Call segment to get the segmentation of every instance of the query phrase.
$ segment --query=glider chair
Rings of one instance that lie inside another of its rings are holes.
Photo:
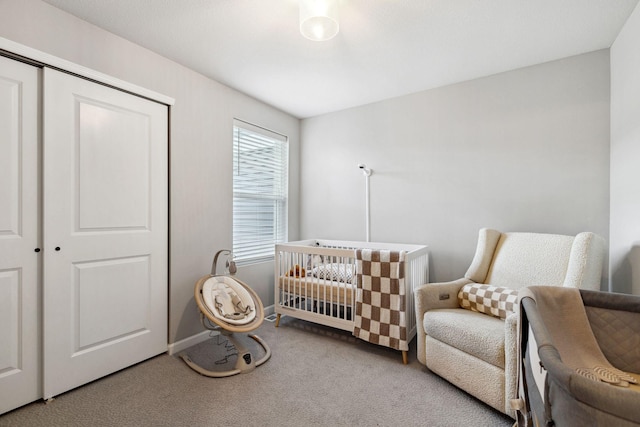
[[[417,325],[417,359],[433,372],[494,408],[515,418],[510,401],[517,398],[517,348],[518,290],[531,285],[556,286],[595,290],[600,289],[605,243],[603,238],[593,233],[584,232],[574,236],[516,232],[506,233],[486,228],[480,230],[476,252],[471,265],[463,278],[451,282],[426,284],[415,290]]]

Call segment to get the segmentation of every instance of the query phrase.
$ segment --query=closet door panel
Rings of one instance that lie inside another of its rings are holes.
[[[76,230],[81,232],[125,230],[149,230],[149,214],[150,190],[149,174],[150,170],[149,159],[150,147],[149,133],[150,117],[139,112],[122,109],[117,106],[79,98],[77,102],[79,128],[78,132],[77,161],[78,210]],[[110,132],[103,132],[108,128]]]
[[[78,349],[88,349],[114,338],[125,337],[134,334],[146,332],[146,320],[149,316],[148,293],[152,291],[149,274],[149,256],[128,258],[115,261],[111,260],[85,263],[78,263],[74,265],[74,290],[78,298],[77,305],[78,309]],[[114,317],[111,310],[115,306],[122,304],[122,295],[127,295],[126,307],[118,312],[118,316]]]
[[[44,241],[45,252],[44,275],[44,397],[48,398],[163,352],[167,350],[167,301],[168,187],[167,106],[49,69],[44,70]]]
[[[39,69],[4,57],[0,57],[0,414],[37,399],[41,396],[39,356],[40,352],[39,323],[40,301],[38,280],[39,253],[34,251],[38,246],[38,181]]]

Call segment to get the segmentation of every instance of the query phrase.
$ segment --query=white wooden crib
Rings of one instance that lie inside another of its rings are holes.
[[[281,314],[353,332],[354,327],[356,288],[356,249],[375,249],[407,252],[404,267],[407,329],[409,342],[416,334],[414,295],[413,288],[428,282],[428,250],[426,246],[416,245],[311,239],[275,245],[275,311],[277,315],[276,328],[279,324]],[[402,355],[406,363],[406,354]]]

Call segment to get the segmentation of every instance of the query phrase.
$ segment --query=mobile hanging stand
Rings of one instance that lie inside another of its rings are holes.
[[[365,164],[358,164],[358,168],[362,170],[365,177],[365,213],[366,235],[366,242],[370,242],[370,181],[370,177],[373,172],[371,169],[367,168]]]

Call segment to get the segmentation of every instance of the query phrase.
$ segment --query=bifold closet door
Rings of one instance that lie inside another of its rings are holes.
[[[0,56],[0,414],[37,399],[41,397],[40,376],[40,355],[39,318],[40,308],[38,267],[39,253],[35,251],[38,246],[38,178],[39,70],[35,67]]]
[[[43,240],[44,262],[43,273],[44,383],[43,397],[47,399],[68,390],[163,352],[167,350],[168,240],[168,107],[103,85],[45,68],[43,86]]]

